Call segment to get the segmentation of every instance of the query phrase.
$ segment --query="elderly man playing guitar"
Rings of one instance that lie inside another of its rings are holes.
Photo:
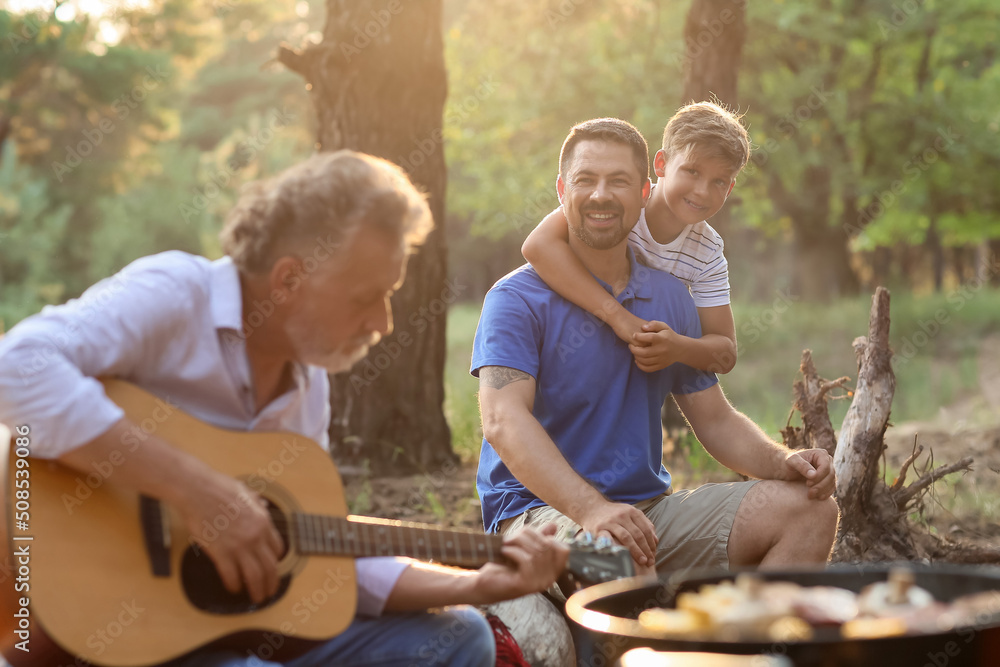
[[[56,460],[67,468],[89,474],[113,461],[113,483],[168,506],[216,568],[226,591],[244,591],[252,602],[265,604],[279,590],[278,564],[287,547],[253,485],[224,473],[158,435],[155,421],[135,423],[106,394],[97,377],[122,378],[159,398],[163,416],[177,408],[215,426],[233,431],[288,431],[327,445],[330,414],[328,374],[347,370],[393,327],[388,298],[403,280],[408,253],[427,233],[432,220],[426,203],[399,168],[383,160],[347,151],[316,155],[245,192],[220,235],[226,256],[214,262],[179,251],[142,258],[63,306],[50,308],[16,326],[0,343],[0,423],[31,425],[31,457]],[[483,604],[542,590],[551,585],[567,561],[567,549],[545,534],[527,530],[502,542],[507,564],[490,563],[475,571],[458,570],[392,557],[356,560],[358,599],[355,619],[343,632],[284,665],[411,664],[492,665],[495,645],[489,624],[470,606],[427,612],[450,605]],[[269,665],[240,647],[178,657],[176,665]],[[222,508],[233,508],[223,529],[208,535]],[[74,544],[66,543],[66,565],[71,568]]]

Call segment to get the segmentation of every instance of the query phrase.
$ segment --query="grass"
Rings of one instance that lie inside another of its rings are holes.
[[[478,460],[482,437],[478,405],[478,380],[469,374],[473,340],[480,313],[481,304],[461,304],[449,310],[447,326],[447,353],[445,373],[445,414],[452,432],[453,450],[464,460]]]
[[[730,401],[776,439],[788,418],[802,350],[810,348],[820,376],[832,379],[845,375],[856,381],[857,369],[852,344],[855,337],[867,334],[870,299],[869,295],[825,304],[799,302],[779,294],[772,303],[734,303],[740,354],[736,369],[720,379]],[[894,422],[923,419],[962,397],[976,392],[979,380],[976,357],[982,336],[1000,332],[1000,290],[964,288],[926,297],[900,293],[891,297],[891,342],[896,354],[894,361],[897,384],[892,416]],[[464,303],[450,309],[448,325],[445,411],[452,429],[454,448],[465,460],[477,460],[481,436],[477,402],[478,382],[468,374],[473,339],[480,309],[479,303]],[[838,428],[849,405],[847,400],[833,401],[830,412],[834,427]]]

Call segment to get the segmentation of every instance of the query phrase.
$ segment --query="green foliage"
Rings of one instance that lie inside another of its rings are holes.
[[[268,66],[280,41],[300,42],[320,16],[323,4],[317,1],[277,7],[260,0],[202,3],[191,0],[154,0],[151,6],[120,9],[98,18],[82,16],[73,21],[59,21],[54,13],[15,14],[0,10],[0,35],[5,56],[0,59],[0,120],[10,119],[12,131],[3,146],[0,219],[6,238],[0,241],[1,315],[9,326],[47,303],[62,301],[142,255],[175,248],[217,257],[217,231],[245,182],[278,171],[312,150],[313,132],[308,123],[309,104],[302,80],[280,67]],[[121,41],[105,41],[99,27],[113,25]]]
[[[60,302],[63,297],[63,285],[52,281],[53,269],[51,259],[59,239],[63,237],[72,213],[66,204],[56,209],[49,205],[49,186],[46,180],[35,176],[25,169],[19,169],[14,145],[9,143],[4,147],[0,162],[0,320],[8,327],[47,304]]]

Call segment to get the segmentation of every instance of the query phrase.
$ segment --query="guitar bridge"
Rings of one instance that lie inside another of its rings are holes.
[[[170,550],[171,542],[169,528],[160,501],[156,499],[145,495],[140,495],[140,518],[144,542],[149,559],[153,576],[158,577],[170,577],[171,573],[170,558]]]

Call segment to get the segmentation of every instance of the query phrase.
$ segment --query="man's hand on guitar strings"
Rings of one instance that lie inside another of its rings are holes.
[[[553,523],[543,527],[540,532],[529,528],[524,529],[512,536],[505,538],[501,553],[514,563],[515,567],[493,563],[486,564],[477,572],[478,578],[477,587],[487,603],[508,599],[547,589],[552,585],[565,568],[569,554],[568,546],[552,537],[557,529]]]
[[[180,509],[193,540],[210,556],[227,590],[235,594],[245,587],[252,601],[258,604],[277,592],[279,581],[277,564],[284,550],[281,538],[272,522],[264,500],[256,493],[237,480],[218,473],[212,481],[218,481],[190,498],[190,502]]]

